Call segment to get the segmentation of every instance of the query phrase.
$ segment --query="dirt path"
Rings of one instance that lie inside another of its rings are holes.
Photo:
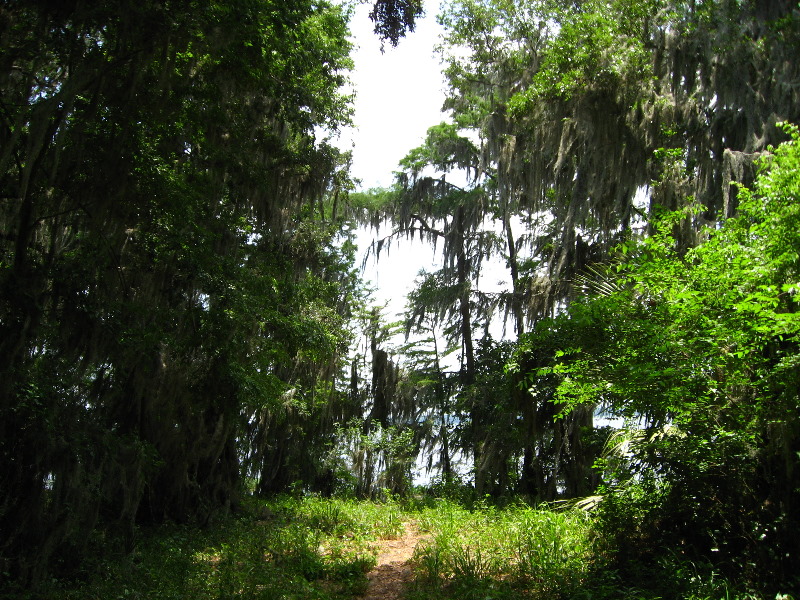
[[[409,562],[418,543],[427,536],[419,533],[414,523],[404,523],[404,531],[401,538],[381,540],[375,544],[378,552],[376,566],[367,575],[369,584],[362,600],[398,600],[402,597],[406,587],[411,581],[413,577],[412,567]]]

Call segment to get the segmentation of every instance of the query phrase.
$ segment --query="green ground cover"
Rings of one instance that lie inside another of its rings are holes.
[[[756,600],[759,596],[736,591],[702,566],[683,561],[677,554],[660,562],[658,575],[644,565],[640,573],[622,575],[606,564],[595,543],[599,534],[592,513],[577,507],[535,508],[520,502],[501,506],[483,502],[465,504],[440,498],[419,497],[411,501],[388,500],[380,502],[283,496],[269,500],[250,501],[238,515],[217,520],[204,528],[176,524],[138,531],[132,552],[126,552],[112,539],[96,539],[94,558],[87,561],[78,578],[51,581],[35,598],[49,599],[308,599],[329,600],[357,598],[367,590],[367,574],[376,562],[373,541],[400,536],[404,523],[414,522],[420,538],[413,556],[414,580],[404,592],[409,600],[437,599],[496,600],[516,598],[539,599],[664,599],[671,598]],[[30,599],[23,591],[8,596]]]

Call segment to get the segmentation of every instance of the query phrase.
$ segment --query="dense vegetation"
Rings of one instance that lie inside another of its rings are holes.
[[[42,584],[32,597],[43,600],[96,598],[201,599],[230,598],[348,600],[361,596],[370,588],[367,573],[376,564],[376,548],[382,539],[391,544],[410,527],[418,541],[411,559],[414,578],[402,591],[408,599],[496,600],[570,598],[628,599],[675,598],[694,600],[764,597],[759,595],[739,593],[707,564],[672,558],[657,578],[633,577],[610,568],[604,555],[598,554],[592,516],[580,507],[536,508],[517,503],[500,506],[423,494],[404,501],[389,497],[379,502],[338,498],[276,496],[266,500],[250,500],[237,518],[223,518],[206,527],[173,524],[141,529],[136,548],[131,554],[107,543],[85,560],[78,577],[71,580],[51,580]],[[792,598],[781,593],[780,600]]]
[[[437,512],[406,515],[437,534],[417,553],[418,597],[715,597],[747,593],[760,598],[796,590],[800,548],[800,339],[800,133],[791,123],[800,122],[800,10],[791,1],[453,0],[441,8],[448,118],[402,160],[394,187],[355,194],[347,157],[330,140],[351,115],[344,86],[351,63],[347,7],[319,0],[5,2],[0,20],[0,586],[37,595],[184,597],[351,597],[371,562],[363,539],[391,533],[366,526],[377,519],[398,526],[400,505],[262,499],[277,494],[440,499]],[[412,337],[406,346],[390,342],[395,330],[370,303],[354,268],[353,228],[388,224],[393,229],[372,248],[378,255],[398,238],[418,236],[442,250],[441,269],[421,274],[401,327]],[[419,1],[380,1],[371,12],[377,34],[395,46],[421,13]],[[484,292],[479,277],[492,257],[506,264],[511,284],[504,292]],[[425,491],[412,487],[415,465],[425,466],[433,481]],[[554,513],[529,507],[577,502],[588,511]],[[495,341],[489,324],[509,320],[516,336]]]

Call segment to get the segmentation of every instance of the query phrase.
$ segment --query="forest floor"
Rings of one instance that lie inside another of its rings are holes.
[[[140,530],[133,553],[123,553],[113,539],[91,547],[78,576],[61,579],[53,578],[32,594],[20,587],[5,593],[0,576],[0,597],[18,600],[84,600],[88,598],[126,598],[215,600],[221,598],[307,598],[317,600],[492,599],[499,600],[546,600],[554,597],[631,598],[670,598],[766,600],[767,595],[738,594],[723,580],[705,576],[696,564],[674,563],[656,580],[648,573],[631,584],[613,571],[593,569],[593,516],[578,508],[553,510],[518,503],[504,507],[484,505],[466,506],[441,498],[409,508],[394,501],[374,502],[332,498],[280,496],[269,500],[254,500],[241,515],[222,518],[206,527],[170,524]]]
[[[377,552],[377,561],[375,566],[367,575],[369,583],[362,600],[397,600],[402,598],[407,587],[413,579],[413,569],[410,562],[415,549],[420,542],[430,537],[431,535],[420,533],[415,522],[404,522],[403,527],[403,532],[401,536],[393,539],[383,539],[375,542],[373,546]]]

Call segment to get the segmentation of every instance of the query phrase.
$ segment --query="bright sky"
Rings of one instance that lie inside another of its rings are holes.
[[[361,189],[391,186],[399,162],[409,151],[423,142],[428,128],[445,119],[441,109],[444,98],[444,86],[439,59],[433,54],[441,29],[435,21],[439,8],[438,0],[425,0],[426,15],[417,24],[414,31],[401,40],[396,48],[387,43],[382,54],[379,39],[373,32],[373,25],[368,16],[372,4],[358,5],[351,25],[356,49],[353,55],[355,66],[352,78],[356,92],[354,121],[356,127],[342,133],[340,146],[353,152],[352,176],[362,181]],[[387,315],[391,318],[404,309],[405,297],[421,267],[431,269],[434,257],[429,247],[418,241],[393,248],[388,254],[382,253],[378,266],[370,259],[364,275],[376,286],[375,300],[379,304],[388,303]],[[382,237],[390,233],[386,228],[377,233],[364,229],[359,232],[357,243],[363,253],[376,236]]]
[[[354,122],[357,128],[342,135],[343,148],[347,146],[350,139],[354,143],[352,175],[363,181],[362,188],[391,185],[399,161],[411,149],[421,144],[429,127],[443,121],[441,109],[444,98],[441,66],[433,49],[437,42],[441,30],[435,18],[439,8],[438,0],[425,0],[425,18],[418,22],[415,30],[402,39],[396,48],[387,43],[382,54],[379,40],[372,30],[373,25],[368,16],[372,4],[362,4],[358,6],[351,25],[356,49],[354,54],[355,68],[352,76],[356,90]]]

